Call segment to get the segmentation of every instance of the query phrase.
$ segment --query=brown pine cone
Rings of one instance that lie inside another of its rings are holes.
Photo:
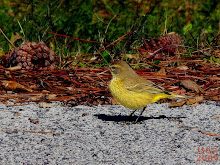
[[[10,53],[6,56],[3,64],[6,67],[11,67],[19,65],[22,66],[23,69],[33,70],[40,69],[50,69],[55,67],[55,55],[54,51],[49,49],[43,41],[42,41],[38,43],[34,42],[26,42],[22,44],[18,47],[17,48],[13,48]]]
[[[146,57],[147,58],[152,58],[156,59],[157,57],[161,58],[164,54],[165,53],[170,53],[168,54],[174,56],[177,54],[179,46],[183,41],[181,37],[176,33],[174,32],[172,32],[165,35],[161,36],[157,38],[153,38],[146,41],[145,42],[140,48],[140,53]]]

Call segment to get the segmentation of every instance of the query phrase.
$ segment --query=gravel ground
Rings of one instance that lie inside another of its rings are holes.
[[[65,107],[58,103],[53,103],[53,108],[40,108],[38,104],[31,104],[23,106],[8,107],[0,103],[0,163],[5,165],[22,164],[61,164],[59,165],[72,164],[82,165],[89,164],[105,164],[148,165],[163,164],[167,165],[194,164],[220,164],[220,138],[208,135],[198,131],[199,129],[205,132],[220,135],[220,119],[215,115],[220,115],[220,107],[213,102],[206,102],[194,107],[185,106],[176,108],[168,108],[168,104],[153,104],[149,105],[148,111],[143,113],[143,117],[140,118],[141,122],[135,124],[130,120],[135,120],[135,118],[128,118],[130,111],[120,105],[114,106],[99,106],[91,107],[85,106],[69,107]]]

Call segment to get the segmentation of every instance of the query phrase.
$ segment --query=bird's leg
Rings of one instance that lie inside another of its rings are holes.
[[[137,109],[133,111],[132,112],[129,116],[132,116],[137,110]]]
[[[136,124],[138,121],[138,120],[147,107],[144,107],[143,109],[137,118],[135,122]]]

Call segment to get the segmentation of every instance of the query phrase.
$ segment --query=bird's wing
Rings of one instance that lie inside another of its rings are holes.
[[[165,90],[161,87],[158,86],[153,83],[152,84],[146,83],[139,83],[131,86],[127,85],[125,88],[130,91],[141,93],[147,93],[156,94],[165,93],[169,95],[171,94],[169,92]]]

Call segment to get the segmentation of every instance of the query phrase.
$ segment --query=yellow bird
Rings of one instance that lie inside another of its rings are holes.
[[[176,97],[185,98],[185,96],[178,95],[167,91],[151,82],[152,81],[147,80],[140,76],[124,61],[117,61],[110,66],[110,70],[112,75],[112,79],[109,86],[110,90],[111,93],[116,100],[121,104],[126,107],[135,110],[129,116],[133,115],[136,110],[139,109],[143,108],[143,109],[140,114],[136,120],[136,122],[137,122],[139,118],[145,110],[148,104],[156,102],[161,99],[166,98]]]

